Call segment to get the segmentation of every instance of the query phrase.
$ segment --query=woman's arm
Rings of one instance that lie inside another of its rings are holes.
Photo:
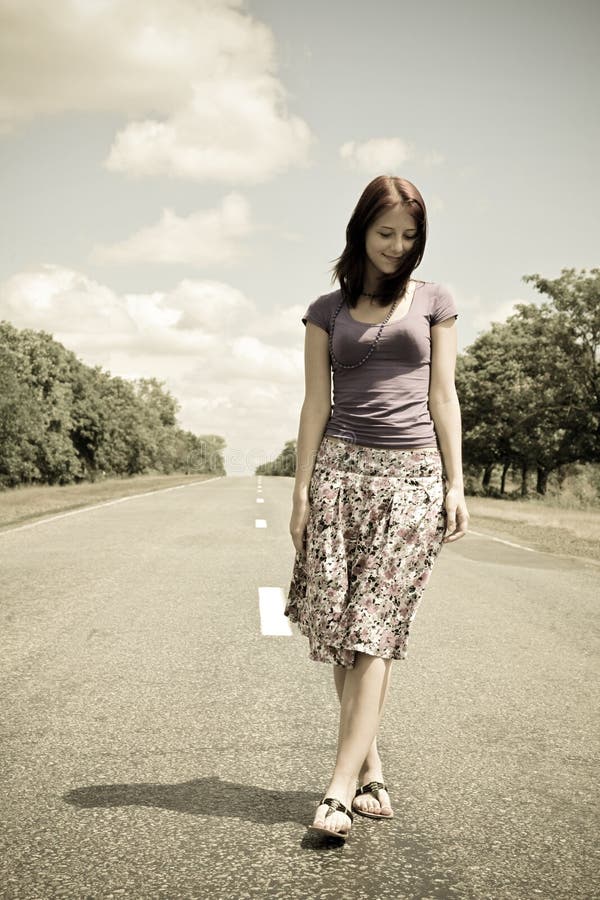
[[[293,509],[290,524],[290,531],[296,550],[301,551],[304,530],[308,517],[309,487],[316,458],[323,434],[331,413],[331,374],[327,331],[308,320],[306,325],[305,342],[305,395],[300,417],[296,451],[296,471],[293,495]]]
[[[305,365],[305,395],[300,417],[296,454],[297,458],[294,497],[308,497],[308,489],[317,453],[331,410],[331,375],[327,332],[309,320],[306,326],[304,359]]]
[[[429,395],[429,410],[433,420],[448,483],[446,498],[446,507],[448,515],[448,530],[444,542],[450,542],[463,536],[467,530],[469,517],[464,497],[464,485],[462,465],[462,444],[460,407],[455,385],[455,370],[457,351],[457,337],[456,320],[451,317],[431,327],[431,338],[432,344]]]

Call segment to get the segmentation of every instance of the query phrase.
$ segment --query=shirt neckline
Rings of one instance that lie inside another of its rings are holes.
[[[410,315],[414,307],[416,291],[423,286],[424,282],[415,281],[415,287],[412,294],[410,306],[404,315],[400,318],[395,318],[394,316],[386,323],[386,327],[402,322]],[[373,323],[360,321],[355,319],[351,314],[349,304],[345,300],[341,308],[345,311],[347,318],[354,323],[366,327],[380,327],[383,322]]]

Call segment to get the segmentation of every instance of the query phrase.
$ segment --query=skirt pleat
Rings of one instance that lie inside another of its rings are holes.
[[[347,668],[354,667],[356,651],[392,660],[406,658],[409,629],[439,553],[446,528],[442,459],[436,447],[411,450],[366,447],[324,436],[319,448],[309,488],[310,511],[301,551],[296,552],[285,612],[309,641],[309,657],[315,661],[332,662]]]

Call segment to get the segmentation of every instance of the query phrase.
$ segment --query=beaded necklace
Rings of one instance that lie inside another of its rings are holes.
[[[382,323],[381,322],[376,336],[365,356],[358,363],[352,364],[345,364],[338,360],[333,351],[333,336],[335,321],[340,310],[344,302],[343,296],[331,318],[329,333],[329,348],[331,359],[335,366],[346,369],[351,369],[356,368],[365,363],[374,351],[377,344],[378,343],[385,325],[389,320],[399,302],[397,297]],[[366,294],[368,296],[378,296]]]

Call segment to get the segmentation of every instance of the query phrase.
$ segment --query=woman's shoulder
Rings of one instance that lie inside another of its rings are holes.
[[[336,290],[320,295],[317,299],[325,305],[328,304],[333,304],[340,301],[342,295],[341,288],[336,289]]]
[[[340,302],[342,295],[341,288],[333,291],[319,295],[310,305],[313,310],[327,311],[335,309],[336,305]]]
[[[420,290],[432,300],[446,299],[452,296],[452,291],[447,284],[443,282],[414,279],[416,282],[416,289]]]
[[[417,281],[417,288],[415,292],[422,312],[429,320],[430,324],[436,324],[446,319],[458,317],[458,311],[453,292],[445,283],[429,281]]]
[[[422,289],[428,292],[436,292],[434,291],[442,285],[438,282],[432,281],[428,281],[421,279],[417,279],[413,278],[412,280],[415,281],[417,289]]]
[[[301,321],[306,325],[307,321],[311,321],[323,328],[324,330],[329,331],[329,325],[332,314],[341,298],[341,289],[320,295],[309,304],[307,309]]]
[[[425,282],[424,287],[426,288],[425,295],[427,306],[427,311],[431,324],[436,324],[439,322],[451,317],[458,317],[457,305],[454,296],[453,290],[446,284],[442,282]]]

